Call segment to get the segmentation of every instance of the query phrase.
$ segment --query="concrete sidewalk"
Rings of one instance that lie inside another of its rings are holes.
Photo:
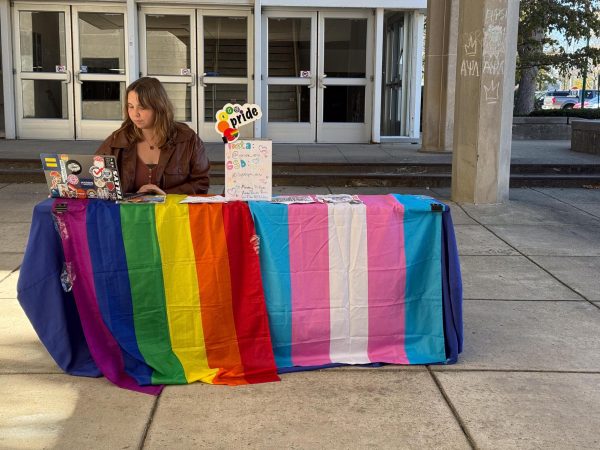
[[[452,160],[452,153],[428,153],[420,152],[420,144],[402,143],[387,144],[273,144],[273,161],[279,163],[309,162],[336,163],[366,163],[370,162],[385,163],[433,163],[450,164]],[[530,140],[526,141],[514,140],[512,144],[511,164],[570,164],[587,165],[600,164],[600,155],[571,152],[571,141]],[[99,147],[100,141],[15,140],[0,140],[0,159],[26,159],[39,160],[39,154],[48,152],[91,154]],[[208,143],[206,146],[209,158],[212,162],[224,162],[224,144]]]
[[[376,369],[347,368],[283,375],[282,382],[233,388],[198,384],[166,387],[159,399],[119,389],[104,379],[88,379],[63,375],[43,348],[16,300],[16,283],[34,205],[47,195],[46,185],[0,184],[0,301],[3,313],[0,317],[0,448],[47,448],[68,449],[97,448],[351,448],[600,448],[600,205],[600,189],[511,189],[511,201],[502,205],[475,206],[451,204],[461,258],[464,288],[465,349],[456,366],[388,366]],[[279,188],[276,193],[387,193],[383,188]],[[434,190],[390,188],[398,192],[428,194],[443,200],[450,194],[446,188]]]

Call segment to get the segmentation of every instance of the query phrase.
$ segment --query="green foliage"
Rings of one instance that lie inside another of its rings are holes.
[[[516,78],[520,84],[516,95],[514,113],[522,115],[531,112],[534,108],[535,87],[540,80],[540,71],[544,68],[554,67],[564,74],[574,68],[582,73],[600,64],[600,48],[588,45],[584,45],[577,49],[569,48],[571,44],[584,40],[587,44],[600,30],[600,0],[521,0],[520,5],[520,20],[517,47],[517,69]],[[565,39],[560,41],[555,38],[558,32]]]
[[[549,85],[557,84],[557,78],[551,74],[551,72],[546,68],[540,68],[537,77],[537,84],[536,89],[542,89]]]
[[[534,117],[568,117],[588,119],[593,119],[600,120],[600,109],[557,109],[553,110],[539,110],[533,111],[527,116]]]
[[[555,66],[564,72],[572,68],[583,69],[588,62],[594,65],[600,64],[600,48],[585,46],[576,50],[565,48],[564,42],[560,42],[551,36],[553,32],[557,32],[564,36],[567,44],[595,37],[593,31],[599,32],[600,28],[600,0],[529,0],[520,2],[520,19],[518,43],[518,70],[533,67]]]

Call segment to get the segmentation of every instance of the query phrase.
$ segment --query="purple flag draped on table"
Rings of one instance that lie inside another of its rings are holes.
[[[54,199],[46,199],[34,208],[28,243],[20,271],[17,287],[17,294],[20,303],[41,341],[61,369],[72,375],[96,377],[102,375],[90,355],[72,293],[64,291],[61,285],[61,274],[64,264],[63,250],[60,239],[53,222],[51,211]]]
[[[432,208],[432,199],[389,195],[385,196],[359,196],[362,204],[272,204],[260,202],[250,202],[255,225],[261,240],[261,268],[276,362],[279,369],[300,366],[320,366],[338,363],[351,364],[365,364],[379,362],[401,364],[446,362],[443,322],[441,250],[441,213],[446,206],[436,203],[436,208]]]

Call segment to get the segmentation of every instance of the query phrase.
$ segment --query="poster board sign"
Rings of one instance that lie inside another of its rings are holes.
[[[225,199],[230,200],[261,200],[270,201],[272,197],[272,141],[268,140],[240,140],[225,144]]]

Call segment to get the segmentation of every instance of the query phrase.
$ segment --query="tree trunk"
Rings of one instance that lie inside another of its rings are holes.
[[[516,98],[515,100],[514,113],[516,115],[527,115],[534,110],[536,84],[536,80],[539,70],[537,66],[520,69],[520,80]]]
[[[525,44],[518,47],[519,60],[520,64],[519,73],[519,85],[515,101],[514,112],[515,115],[528,115],[534,108],[536,83],[539,67],[535,65],[536,57],[543,52],[543,46],[542,41],[544,34],[544,30],[535,30],[531,35]]]

